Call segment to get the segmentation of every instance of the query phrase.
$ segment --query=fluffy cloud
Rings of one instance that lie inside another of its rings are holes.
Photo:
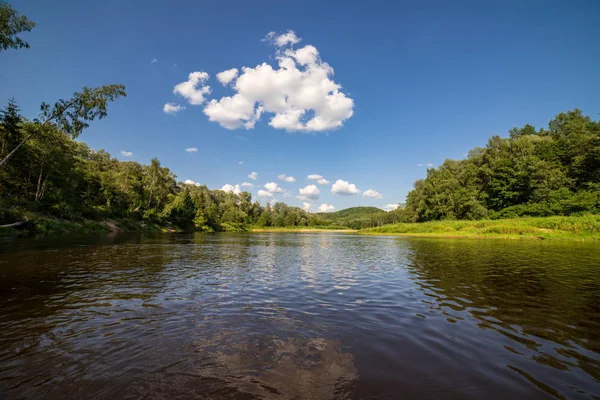
[[[163,107],[163,112],[167,114],[176,114],[181,111],[185,109],[185,107],[177,104],[178,103],[166,103]]]
[[[186,179],[184,182],[184,184],[197,186],[201,186],[201,184],[189,179]]]
[[[342,86],[330,79],[334,73],[334,69],[320,58],[318,50],[311,44],[295,50],[286,46],[300,42],[294,32],[290,31],[282,35],[270,34],[266,38],[278,47],[274,57],[278,63],[277,69],[266,63],[251,67],[243,67],[240,76],[231,81],[235,94],[212,100],[203,108],[210,121],[217,122],[223,127],[229,129],[247,128],[252,129],[263,113],[274,113],[268,124],[274,128],[290,132],[315,132],[333,129],[342,126],[343,122],[353,115],[353,100],[340,91]]]
[[[383,195],[378,192],[371,189],[369,189],[363,192],[363,197],[367,198],[382,199],[383,197]]]
[[[129,151],[121,150],[121,152],[120,152],[123,157],[129,157],[133,156],[133,153]]]
[[[230,184],[226,184],[220,189],[223,191],[236,194],[240,194],[241,192],[240,186],[241,185],[237,184],[235,186]]]
[[[254,172],[253,172],[249,174],[248,177],[249,178],[253,180],[256,180],[258,175],[258,173]]]
[[[332,205],[325,204],[321,204],[318,208],[318,211],[326,213],[327,212],[331,212],[335,210],[335,207]]]
[[[274,195],[270,192],[263,190],[259,190],[258,192],[258,196],[264,198],[272,198],[273,196]]]
[[[278,47],[283,47],[289,44],[292,45],[299,43],[302,39],[297,37],[295,33],[291,30],[288,30],[286,33],[278,35],[272,31],[267,34],[263,39],[263,40],[271,43]]]
[[[226,70],[216,74],[217,79],[222,85],[226,86],[233,80],[237,77],[239,72],[237,68],[231,68],[233,69]]]
[[[318,180],[323,179],[323,176],[318,174],[311,174],[307,176],[308,181],[309,180]]]
[[[279,179],[283,181],[291,183],[296,181],[296,179],[294,177],[285,175],[286,174],[282,174],[278,176]]]
[[[311,199],[315,200],[319,198],[320,194],[320,191],[316,185],[312,184],[311,185],[307,185],[306,187],[299,189],[300,196],[296,197],[302,200]]]
[[[198,71],[189,74],[187,81],[179,83],[174,87],[173,92],[174,94],[178,94],[186,98],[190,105],[199,105],[203,104],[205,100],[204,96],[210,94],[211,90],[210,86],[204,86],[209,77],[209,73]]]
[[[283,192],[283,189],[279,187],[277,183],[275,182],[270,182],[264,185],[264,187],[271,193],[278,193]]]
[[[354,184],[350,184],[349,182],[339,179],[332,186],[331,192],[335,194],[344,195],[351,195],[358,194],[361,192],[360,191]]]
[[[252,183],[246,182],[244,182],[240,185],[243,187],[247,187],[252,188],[254,185]]]
[[[398,208],[399,206],[399,204],[388,204],[382,208],[386,211],[392,211]]]
[[[198,151],[198,148],[192,147],[188,148],[186,148],[185,151],[189,153],[196,152]]]
[[[317,180],[317,184],[318,183],[321,185],[326,185],[330,183],[331,182],[326,179],[322,178],[322,179]]]
[[[309,212],[311,209],[311,203],[309,202],[303,202],[303,207],[302,207],[304,210]]]

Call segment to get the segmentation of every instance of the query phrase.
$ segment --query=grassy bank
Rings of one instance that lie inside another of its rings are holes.
[[[586,216],[552,217],[536,217],[494,220],[466,221],[442,221],[418,223],[402,223],[361,230],[359,234],[376,235],[394,235],[432,237],[475,238],[519,238],[600,240],[600,215],[584,215]]]

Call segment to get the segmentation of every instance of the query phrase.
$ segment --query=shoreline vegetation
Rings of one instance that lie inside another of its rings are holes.
[[[405,223],[389,224],[371,228],[357,229],[341,226],[324,226],[266,227],[253,226],[236,232],[265,233],[314,233],[325,232],[377,236],[389,236],[480,239],[547,239],[593,241],[600,240],[600,215],[577,216],[529,217],[494,220],[435,221],[418,223]],[[119,232],[159,232],[168,233],[201,231],[197,229],[185,229],[169,226],[145,223],[133,220],[103,220],[99,221],[87,220],[62,220],[28,212],[22,224],[16,227],[0,227],[0,236],[40,236],[78,233],[83,234]]]

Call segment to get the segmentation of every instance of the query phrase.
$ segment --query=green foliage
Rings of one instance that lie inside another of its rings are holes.
[[[6,2],[0,2],[0,50],[26,48],[30,47],[28,43],[16,35],[23,32],[29,32],[34,28],[36,24],[23,15],[21,15]]]
[[[550,123],[547,130],[542,129],[538,131],[530,125],[511,129],[508,138],[492,137],[485,148],[478,148],[471,151],[467,159],[458,161],[447,160],[437,168],[427,170],[427,178],[415,182],[414,189],[408,194],[405,213],[412,222],[419,222],[441,220],[474,220],[486,218],[509,218],[527,216],[571,215],[589,212],[596,213],[600,211],[600,123],[582,115],[581,111],[576,109],[556,116]]]
[[[435,221],[419,223],[408,223],[388,225],[376,228],[365,229],[362,233],[369,234],[389,234],[421,236],[470,237],[491,237],[514,238],[528,237],[533,238],[600,239],[600,215],[563,216],[546,217],[528,217],[512,219],[471,221]]]

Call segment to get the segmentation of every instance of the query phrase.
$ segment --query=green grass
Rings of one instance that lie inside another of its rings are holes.
[[[600,215],[583,215],[585,216],[553,217],[533,217],[497,220],[463,221],[441,221],[418,223],[402,223],[361,230],[359,234],[422,236],[442,237],[501,238],[525,238],[548,239],[577,239],[600,240]]]

